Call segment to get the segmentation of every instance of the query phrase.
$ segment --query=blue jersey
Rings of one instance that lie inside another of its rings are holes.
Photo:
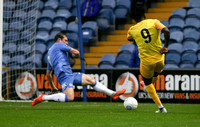
[[[63,83],[64,80],[68,79],[73,78],[73,74],[68,58],[68,52],[70,51],[71,47],[67,46],[66,44],[62,42],[58,42],[58,43],[53,44],[49,50],[48,49],[47,60],[48,58],[47,66],[47,70],[54,70],[54,72],[56,76],[59,83]],[[65,74],[65,77],[61,76],[64,74]]]

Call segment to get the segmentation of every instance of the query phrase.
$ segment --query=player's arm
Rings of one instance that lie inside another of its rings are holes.
[[[130,41],[134,43],[135,42],[131,34],[130,35],[130,30],[128,30],[127,35],[127,40]]]
[[[168,46],[168,43],[170,39],[170,33],[168,28],[166,27],[164,27],[161,31],[164,35],[164,40],[165,38],[164,43],[164,45],[162,49],[160,51],[161,54],[166,53],[168,52],[168,48],[167,50]]]
[[[72,48],[71,47],[70,52],[72,55],[72,57],[77,58],[80,56],[80,52],[76,49]]]
[[[52,91],[50,92],[54,93],[58,92],[58,90],[55,86],[53,82],[52,74],[52,70],[47,70],[46,74],[47,76],[47,78],[52,88]]]

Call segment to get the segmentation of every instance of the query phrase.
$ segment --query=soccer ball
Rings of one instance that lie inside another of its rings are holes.
[[[129,97],[125,99],[124,103],[124,107],[128,110],[135,110],[137,108],[138,104],[137,100],[133,97]]]

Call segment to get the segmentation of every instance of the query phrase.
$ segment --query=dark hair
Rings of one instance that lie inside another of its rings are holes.
[[[57,35],[56,33],[55,40],[54,39],[55,43],[58,39],[59,38],[63,39],[64,37],[68,37],[66,35],[62,33],[58,33]]]
[[[136,22],[140,21],[142,17],[145,17],[145,8],[143,6],[139,6],[135,8],[133,14],[133,18]]]

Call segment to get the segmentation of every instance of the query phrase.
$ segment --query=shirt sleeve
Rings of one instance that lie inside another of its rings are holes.
[[[133,39],[133,38],[131,34],[130,29],[129,29],[127,33],[127,37],[128,41],[129,39]]]
[[[159,20],[156,20],[154,24],[156,28],[160,31],[162,31],[163,28],[166,27],[166,26],[162,24]]]
[[[69,52],[71,48],[71,47],[63,43],[60,45],[60,50],[65,52]]]

